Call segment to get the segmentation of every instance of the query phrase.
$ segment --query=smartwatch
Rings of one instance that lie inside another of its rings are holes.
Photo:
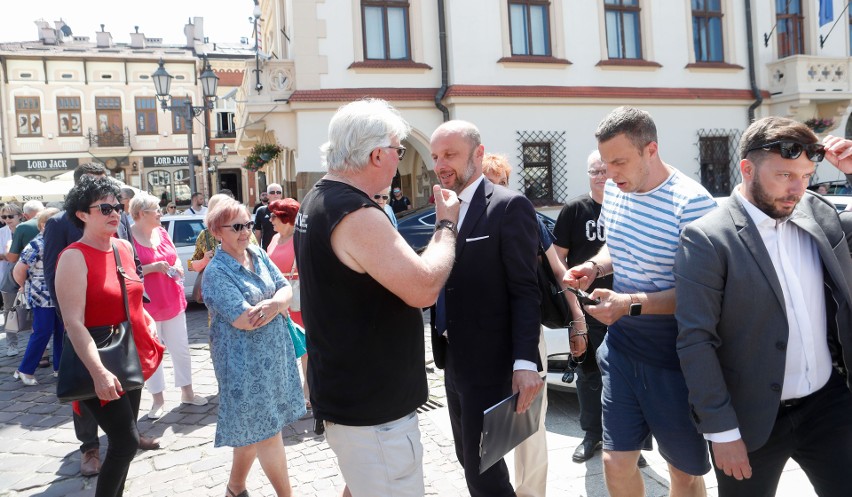
[[[638,296],[632,294],[630,295],[631,303],[629,309],[629,316],[637,316],[641,315],[642,311],[642,305],[639,301]]]

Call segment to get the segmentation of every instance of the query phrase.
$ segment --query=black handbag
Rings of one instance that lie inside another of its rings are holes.
[[[127,320],[115,325],[88,328],[96,345],[100,359],[105,368],[118,378],[124,391],[140,390],[144,384],[141,365],[133,336],[125,280],[126,276],[121,265],[118,247],[113,243],[113,250],[116,261],[116,272],[120,283]],[[57,396],[61,403],[97,398],[93,380],[84,364],[79,358],[66,332],[58,371]]]
[[[553,329],[564,328],[568,327],[572,318],[571,312],[565,299],[561,284],[557,279],[548,261],[542,246],[540,244],[539,249],[537,269],[538,281],[541,294],[541,324]]]

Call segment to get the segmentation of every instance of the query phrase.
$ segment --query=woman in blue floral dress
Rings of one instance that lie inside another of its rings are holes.
[[[213,364],[219,386],[219,405],[215,446],[234,446],[234,455],[227,491],[230,497],[247,497],[246,478],[256,457],[279,496],[290,496],[290,487],[281,429],[297,420],[306,412],[294,349],[289,332],[286,311],[293,294],[285,278],[259,247],[249,244],[253,224],[246,208],[233,199],[220,201],[207,215],[206,223],[214,237],[221,242],[221,247],[206,267],[202,288],[204,301],[211,313],[210,339]]]

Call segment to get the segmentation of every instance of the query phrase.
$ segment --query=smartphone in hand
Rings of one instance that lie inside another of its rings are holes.
[[[586,305],[595,305],[600,304],[600,299],[595,299],[591,298],[590,294],[582,290],[571,287],[566,287],[565,291],[568,291],[576,296],[581,304]]]

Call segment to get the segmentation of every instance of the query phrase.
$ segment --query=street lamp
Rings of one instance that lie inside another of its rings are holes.
[[[162,110],[183,111],[185,119],[187,136],[189,177],[191,194],[197,191],[194,165],[195,164],[192,139],[194,118],[212,107],[212,101],[215,97],[218,85],[218,78],[211,68],[209,61],[205,57],[204,62],[205,67],[199,78],[201,82],[203,99],[201,106],[193,106],[188,95],[182,104],[174,105],[170,104],[173,98],[170,94],[170,88],[172,76],[164,69],[164,59],[160,58],[158,69],[152,74],[156,95],[161,104]]]
[[[211,157],[210,152],[211,152],[210,147],[206,145],[203,149],[203,155],[208,166],[208,173],[213,173],[213,178],[215,178],[218,192],[219,184],[218,168],[219,164],[226,163],[229,151],[227,144],[222,144],[219,156]],[[213,195],[212,186],[212,177],[211,180],[211,184],[209,189],[211,197]]]

